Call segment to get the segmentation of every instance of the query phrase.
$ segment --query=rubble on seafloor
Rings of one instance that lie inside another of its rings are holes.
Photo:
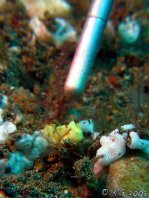
[[[148,172],[149,162],[148,150],[149,146],[149,86],[148,43],[149,39],[148,28],[148,17],[147,1],[140,0],[136,1],[122,0],[116,0],[106,28],[101,49],[96,58],[85,92],[79,97],[70,99],[65,96],[63,92],[64,83],[82,30],[90,3],[90,0],[42,0],[12,0],[0,0],[0,197],[12,197],[16,198],[27,197],[79,197],[83,198],[94,197],[134,197],[149,197],[149,176]]]

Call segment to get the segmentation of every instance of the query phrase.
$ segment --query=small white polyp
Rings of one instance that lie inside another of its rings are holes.
[[[134,149],[138,149],[145,153],[149,155],[149,140],[141,139],[137,133],[133,131],[131,133],[130,131],[129,137],[130,135],[131,142],[127,144],[129,148]]]

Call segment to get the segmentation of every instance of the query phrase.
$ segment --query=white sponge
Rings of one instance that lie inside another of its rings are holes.
[[[1,125],[0,126],[0,144],[4,144],[8,139],[9,138],[9,134],[13,133],[17,130],[16,125],[11,122],[5,122]]]
[[[124,155],[126,151],[126,138],[125,140],[126,133],[125,135],[117,133],[113,133],[108,136],[102,136],[100,140],[100,142],[102,146],[97,150],[96,157],[99,158],[100,163],[105,166],[111,165],[110,164]]]

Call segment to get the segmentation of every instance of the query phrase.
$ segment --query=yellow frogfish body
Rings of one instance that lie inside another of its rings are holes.
[[[69,142],[69,140],[73,142],[78,142],[82,141],[84,137],[83,134],[83,133],[78,123],[76,123],[73,121],[72,121],[67,125],[63,125],[56,127],[56,125],[54,124],[50,124],[45,126],[44,130],[44,134],[46,138],[50,138],[54,143],[61,143],[59,142],[63,143],[68,140]]]

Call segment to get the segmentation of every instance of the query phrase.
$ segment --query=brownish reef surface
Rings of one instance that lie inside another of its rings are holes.
[[[120,188],[127,188],[130,184],[131,180],[128,173],[125,174],[126,169],[132,173],[134,166],[141,178],[134,178],[134,186],[140,182],[144,181],[149,187],[149,174],[146,170],[149,165],[146,160],[146,156],[141,156],[137,151],[132,154],[134,157],[132,162],[131,151],[126,158],[113,164],[108,168],[100,179],[95,178],[92,170],[94,159],[96,152],[100,145],[99,138],[104,134],[106,134],[123,125],[129,123],[135,124],[137,131],[142,138],[149,139],[149,61],[148,47],[149,37],[148,25],[149,12],[147,9],[147,1],[139,0],[135,1],[131,0],[116,0],[110,17],[113,27],[105,30],[102,47],[96,58],[85,92],[81,95],[71,99],[66,98],[63,92],[64,83],[77,45],[77,42],[67,42],[58,48],[49,40],[42,41],[38,38],[33,42],[31,42],[33,33],[28,24],[30,19],[23,5],[16,0],[11,1],[7,0],[3,7],[0,7],[0,93],[8,96],[9,103],[5,113],[4,119],[11,121],[17,125],[18,130],[8,142],[7,144],[0,146],[0,159],[6,156],[15,149],[14,146],[16,140],[21,134],[26,133],[32,134],[34,130],[42,129],[47,124],[55,123],[59,125],[68,123],[73,120],[76,122],[87,119],[93,119],[96,127],[96,131],[100,131],[100,137],[95,140],[90,137],[86,137],[81,143],[75,143],[62,145],[58,144],[51,146],[48,156],[42,156],[35,163],[34,169],[19,175],[12,175],[7,178],[0,179],[0,197],[28,198],[33,197],[54,197],[67,198],[76,197],[80,198],[95,197],[102,197],[101,193],[103,188]],[[118,34],[118,24],[128,16],[132,16],[140,22],[141,26],[141,34],[138,40],[133,44],[127,44],[122,42]],[[89,5],[89,1],[71,0],[69,2],[73,9],[69,21],[74,27],[79,35],[80,34],[86,17]],[[48,29],[53,28],[53,18],[47,12],[42,20]],[[115,174],[115,169],[123,175],[121,178]],[[143,191],[149,192],[148,187],[143,187]],[[136,189],[131,185],[132,189],[128,189],[127,193]],[[140,166],[145,167],[143,171]],[[116,180],[116,185],[114,182],[114,177]]]

